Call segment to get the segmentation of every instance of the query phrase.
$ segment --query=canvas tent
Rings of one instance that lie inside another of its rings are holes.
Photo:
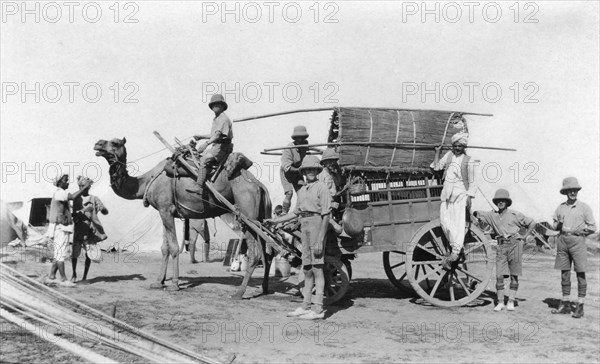
[[[130,201],[122,199],[109,190],[101,195],[100,198],[109,210],[109,215],[100,215],[100,219],[108,236],[107,240],[99,243],[99,247],[104,250],[114,249],[142,252],[160,251],[163,239],[163,231],[162,222],[158,212],[152,208],[145,208],[140,201]],[[47,228],[47,217],[51,198],[36,198],[23,202],[2,203],[2,244],[18,238],[24,241],[28,235],[29,239],[25,245],[33,245],[39,243]],[[233,218],[229,217],[229,225],[219,218],[208,220],[212,243],[219,244],[224,244],[230,239],[239,237],[239,233],[231,229]],[[178,241],[181,242],[183,238],[183,220],[176,219],[176,230]]]
[[[3,201],[0,201],[1,206],[0,210],[1,218],[0,234],[1,236],[0,243],[5,243],[10,242],[17,238],[24,242],[27,238],[27,225],[23,221],[13,214],[12,210],[18,207],[23,204],[7,204]]]

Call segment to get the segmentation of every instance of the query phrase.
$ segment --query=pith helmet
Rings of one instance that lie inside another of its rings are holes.
[[[322,170],[323,168],[320,163],[319,159],[315,156],[309,155],[304,158],[302,162],[300,169],[299,167],[300,172],[303,172],[303,170],[311,168],[315,169]]]
[[[212,106],[217,103],[221,103],[224,107],[224,110],[227,110],[228,106],[224,98],[221,94],[216,94],[212,96],[210,101],[208,105],[211,110],[212,108]]]
[[[505,189],[498,189],[496,192],[494,197],[492,201],[497,205],[499,201],[503,200],[507,201],[507,207],[512,205],[512,200],[510,197],[509,192]]]
[[[321,160],[321,163],[327,160],[339,160],[339,154],[332,148],[327,148],[323,153]]]
[[[295,127],[294,126],[293,132],[291,137],[292,139],[299,138],[308,138],[309,136],[305,126],[300,125]]]
[[[573,189],[575,190],[579,190],[582,188],[579,184],[577,179],[574,177],[568,177],[563,180],[563,185],[560,191],[561,194],[565,195],[567,190]]]

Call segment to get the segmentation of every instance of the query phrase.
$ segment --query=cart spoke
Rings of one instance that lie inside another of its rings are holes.
[[[430,265],[433,264],[440,264],[441,260],[433,260],[431,261],[418,261],[412,262],[412,264],[413,266],[418,265],[427,265],[431,268],[434,268]]]
[[[433,288],[429,294],[432,298],[434,297],[443,279],[444,275],[441,275],[440,277],[435,284]]]
[[[455,298],[454,287],[451,281],[450,286],[450,297],[451,301],[455,301]]]
[[[443,240],[442,242],[438,236],[434,234],[433,230],[429,232],[433,239],[433,242],[435,242],[435,246],[437,246],[439,253],[443,255],[446,251],[446,250],[444,247]]]
[[[461,279],[460,279],[456,273],[454,273],[456,278],[457,279],[459,283],[467,294],[468,296],[471,292]]]
[[[482,281],[481,279],[473,275],[467,271],[459,267],[455,268],[460,271],[469,277],[475,280],[476,280],[481,283]]]
[[[442,256],[426,248],[419,244],[418,244],[415,246],[430,254],[436,257],[437,258],[442,259]]]
[[[401,262],[392,266],[390,266],[390,270],[391,268],[392,270],[400,266],[405,264],[407,262],[402,261],[404,262]]]
[[[403,280],[407,275],[406,271],[398,280],[399,282]]]
[[[464,251],[464,255],[466,256],[476,249],[484,245],[484,243],[482,242],[478,242],[480,243],[475,244],[468,249],[470,250]]]
[[[427,279],[434,274],[436,274],[441,270],[443,269],[443,266],[440,265],[439,267],[432,270],[428,273],[420,277],[420,279],[417,279],[416,282],[419,283],[423,281],[425,279]],[[424,266],[423,269],[424,271]],[[439,274],[438,275],[439,277]]]

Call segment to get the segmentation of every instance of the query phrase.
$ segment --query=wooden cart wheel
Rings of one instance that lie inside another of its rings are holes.
[[[447,307],[460,306],[464,305],[479,297],[486,288],[493,271],[494,264],[491,258],[491,247],[486,237],[477,226],[471,225],[466,235],[464,247],[457,261],[453,263],[451,270],[446,270],[441,263],[445,254],[451,250],[448,242],[441,228],[439,218],[426,224],[416,232],[406,253],[406,271],[409,282],[415,291],[425,300],[437,306]]]
[[[406,278],[406,271],[405,267],[406,259],[406,253],[401,251],[387,251],[383,253],[383,263],[385,272],[388,278],[393,285],[399,289],[405,288],[407,286],[402,285],[402,281]]]
[[[326,256],[325,259],[324,271],[325,281],[325,285],[324,294],[325,292],[324,304],[328,305],[338,301],[346,294],[349,286],[349,279],[345,269],[345,267],[341,260],[333,256]]]
[[[347,259],[349,258],[343,258],[342,256],[342,260],[341,260],[344,265],[345,270],[349,280],[350,282],[352,279],[352,267],[351,260]]]
[[[324,273],[325,282],[324,293],[324,305],[328,305],[336,302],[343,298],[347,291],[349,286],[349,278],[346,269],[348,267],[344,265],[340,259],[334,256],[325,256]],[[301,294],[304,286],[304,274],[301,272],[299,285]],[[313,294],[315,293],[315,289],[313,287]]]

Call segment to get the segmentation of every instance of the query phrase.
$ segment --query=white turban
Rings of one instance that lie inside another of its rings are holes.
[[[52,180],[53,185],[58,187],[58,183],[66,176],[68,177],[68,174],[66,173],[62,173],[64,174],[60,174]]]
[[[463,132],[459,133],[457,133],[452,136],[451,140],[452,144],[457,143],[461,144],[466,146],[468,142],[468,134]]]

